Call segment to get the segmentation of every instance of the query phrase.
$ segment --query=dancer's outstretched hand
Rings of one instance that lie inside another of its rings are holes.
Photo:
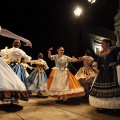
[[[49,48],[49,51],[52,51],[53,49],[53,47]]]

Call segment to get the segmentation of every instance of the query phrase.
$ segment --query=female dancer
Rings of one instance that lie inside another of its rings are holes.
[[[31,60],[30,62],[31,64],[35,64],[36,66],[35,70],[33,70],[33,71],[29,76],[27,79],[28,80],[29,88],[28,87],[29,91],[33,91],[37,92],[37,96],[39,97],[43,94],[40,93],[43,91],[45,91],[45,84],[47,80],[47,76],[44,70],[50,69],[49,68],[46,62],[46,61],[43,60],[43,55],[44,54],[40,53],[38,55],[38,60]]]
[[[13,45],[13,47],[9,49],[5,49],[1,50],[1,56],[7,55],[10,61],[9,60],[9,64],[13,70],[15,72],[25,85],[28,90],[28,84],[27,84],[25,72],[21,64],[20,65],[21,58],[24,58],[28,63],[31,59],[31,57],[26,54],[22,49],[20,49],[21,44],[20,40],[14,40]]]
[[[51,55],[51,52],[52,48],[50,48],[48,52],[48,56],[50,59],[55,61],[55,67],[52,68],[52,71],[48,79],[46,86],[47,92],[49,96],[56,97],[58,98],[58,101],[63,100],[61,101],[66,101],[66,97],[72,96],[79,95],[84,93],[84,91],[80,84],[79,83],[72,74],[72,72],[71,74],[67,68],[67,63],[70,62],[76,62],[79,60],[73,57],[74,58],[72,58],[68,56],[64,55],[64,49],[63,47],[59,47],[57,50],[58,54],[55,55]]]
[[[90,105],[95,107],[100,111],[106,109],[116,109],[120,110],[120,82],[119,73],[116,68],[117,68],[118,63],[118,59],[116,58],[119,58],[118,55],[120,52],[120,38],[119,33],[120,32],[116,31],[115,32],[117,39],[116,46],[112,46],[112,43],[110,39],[103,39],[101,43],[101,45],[103,49],[100,53],[99,55],[98,62],[98,68],[100,69],[98,74],[91,88],[89,98]]]
[[[11,101],[11,103],[16,103],[16,102],[18,99],[25,100],[27,101],[30,95],[28,91],[27,91],[25,86],[21,80],[19,78],[14,72],[11,68],[4,60],[4,58],[3,60],[1,56],[0,58],[0,100],[4,101],[2,102],[7,101]],[[25,44],[32,47],[32,45],[30,41],[13,33],[7,30],[0,27],[0,35],[7,37],[9,37],[15,39],[17,36],[17,39],[19,39],[25,42],[27,43]]]
[[[79,58],[79,62],[83,61],[83,67],[80,68],[76,74],[75,77],[81,84],[84,88],[86,93],[85,97],[86,96],[87,98],[89,94],[89,90],[91,86],[91,84],[92,84],[94,79],[98,72],[97,68],[96,71],[92,66],[92,65],[94,61],[94,59],[90,56],[91,54],[92,53],[88,50],[86,50],[85,53],[85,55]]]
[[[34,68],[30,66],[26,63],[26,59],[25,58],[21,58],[21,64],[25,72],[26,78],[30,75],[29,74],[27,70],[28,67],[31,71],[33,69]]]

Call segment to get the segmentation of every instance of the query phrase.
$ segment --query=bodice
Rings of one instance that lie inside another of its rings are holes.
[[[39,59],[37,60],[32,60],[31,62],[32,64],[36,64],[36,67],[39,69],[45,69],[45,70],[49,69],[48,65],[47,65],[46,61],[42,60],[44,59]]]
[[[92,64],[94,60],[91,56],[83,56],[82,59],[83,57],[83,62],[84,66],[88,66],[92,65]]]
[[[52,55],[52,59],[55,60],[55,66],[58,67],[63,68],[67,67],[67,63],[71,61],[71,57],[64,55],[60,57],[59,55]]]

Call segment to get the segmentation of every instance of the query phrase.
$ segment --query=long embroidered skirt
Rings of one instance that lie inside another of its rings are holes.
[[[106,69],[105,70],[102,66],[101,68],[98,75],[95,79],[91,88],[90,93],[89,99],[90,105],[98,108],[102,108],[115,109],[120,109],[120,81],[119,83],[120,79],[119,75],[120,73],[120,69],[116,69],[116,66],[110,66]]]

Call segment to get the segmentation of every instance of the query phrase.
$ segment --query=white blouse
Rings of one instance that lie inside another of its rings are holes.
[[[37,66],[38,67],[44,66],[43,67],[43,69],[48,70],[46,69],[50,69],[49,68],[45,60],[41,59],[37,59],[39,60],[32,60],[31,62],[32,64],[36,64]]]
[[[2,49],[0,53],[1,56],[4,57],[6,55],[10,58],[11,62],[21,60],[22,57],[27,61],[25,62],[29,62],[32,58],[29,56],[21,49],[13,47],[14,48],[6,49]]]

